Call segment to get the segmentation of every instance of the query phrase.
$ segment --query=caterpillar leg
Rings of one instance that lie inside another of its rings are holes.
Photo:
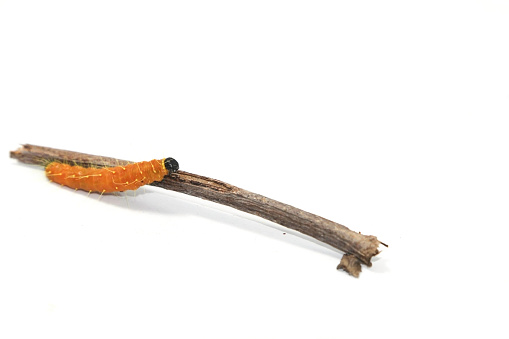
[[[127,207],[129,208],[129,202],[127,196],[127,192],[124,192],[124,195]]]

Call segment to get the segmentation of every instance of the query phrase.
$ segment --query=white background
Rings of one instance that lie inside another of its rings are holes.
[[[509,4],[505,1],[110,1],[0,1],[0,79],[2,216],[0,230],[0,338],[275,338],[472,337],[507,338],[508,301],[507,244],[509,221],[508,137],[509,89]],[[125,197],[90,195],[48,183],[41,168],[18,164],[7,156],[23,142],[139,161],[174,156],[183,170],[216,178],[334,220],[364,234],[372,234],[390,245],[357,280],[336,269],[341,254],[264,220],[195,198],[151,187]]]

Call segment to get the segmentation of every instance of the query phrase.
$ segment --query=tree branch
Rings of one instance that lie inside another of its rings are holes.
[[[232,207],[239,210],[256,215],[307,235],[344,252],[345,256],[338,267],[357,277],[361,270],[360,262],[371,267],[371,258],[379,253],[378,248],[380,244],[387,246],[374,236],[369,236],[354,232],[342,225],[294,207],[245,190],[218,180],[178,170],[176,173],[166,176],[162,181],[153,183],[151,185],[186,194]],[[42,165],[52,161],[57,161],[73,163],[86,167],[105,166],[115,166],[128,164],[129,161],[106,157],[26,144],[15,151],[11,151],[10,156],[24,163]]]

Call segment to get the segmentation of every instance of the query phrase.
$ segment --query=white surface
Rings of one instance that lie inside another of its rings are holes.
[[[275,338],[472,337],[507,338],[508,277],[507,269],[508,199],[509,11],[506,1],[361,1],[346,3],[331,1],[158,1],[0,1],[0,76],[2,207],[0,234],[0,338]],[[135,160],[174,156],[185,170],[220,179],[347,225],[351,229],[374,235],[390,245],[357,280],[336,269],[341,255],[261,219],[181,194],[150,188],[128,197],[89,195],[48,183],[42,170],[7,158],[7,153],[23,142]]]

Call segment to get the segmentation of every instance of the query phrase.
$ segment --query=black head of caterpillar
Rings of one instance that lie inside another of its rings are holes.
[[[179,165],[177,161],[173,158],[169,157],[164,160],[164,164],[165,168],[169,171],[170,174],[175,172],[179,169]]]

